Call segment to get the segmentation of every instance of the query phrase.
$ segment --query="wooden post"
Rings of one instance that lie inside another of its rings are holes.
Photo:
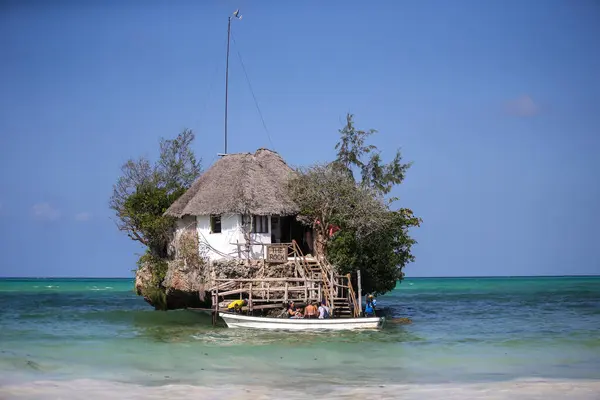
[[[249,290],[248,307],[249,313],[252,313],[253,309],[252,296],[252,290],[253,286],[252,281],[249,285]]]
[[[240,282],[240,299],[241,301],[243,297],[242,296],[243,284],[244,283]]]
[[[211,296],[211,307],[213,310],[211,314],[212,320],[212,324],[214,328],[215,325],[215,310],[214,306],[215,302],[215,296],[214,291]]]
[[[288,283],[286,280],[285,285],[284,300],[286,304],[288,301]]]
[[[216,282],[217,277],[214,269],[214,265],[213,265],[211,260],[209,260],[210,276],[210,277],[209,281],[211,285],[217,285],[217,280]]]
[[[305,304],[307,303],[308,299],[308,282],[305,281],[304,290],[304,296]]]
[[[219,303],[218,292],[219,288],[217,283],[215,293],[213,299],[214,303],[213,320],[213,326],[216,326],[216,324],[218,316],[218,311]]]
[[[322,284],[320,282],[318,285],[318,300],[319,304],[321,303],[323,299],[322,300],[321,288]]]
[[[333,315],[334,305],[334,292],[335,288],[334,273],[335,272],[331,271],[331,275],[330,286],[331,284],[330,291],[330,301],[331,315]]]
[[[362,315],[362,294],[361,275],[361,271],[359,270],[357,270],[357,279],[358,291],[357,295],[358,297],[358,301],[359,315]]]

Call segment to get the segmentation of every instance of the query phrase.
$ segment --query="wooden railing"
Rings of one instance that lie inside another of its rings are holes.
[[[316,260],[315,266],[318,266],[319,272],[323,286],[323,298],[319,298],[319,302],[324,300],[326,304],[330,309],[334,308],[335,289],[334,284],[334,274],[332,269],[322,261]],[[291,244],[294,260],[298,260],[301,267],[300,269],[304,271],[306,277],[312,277],[312,271],[308,262],[305,256],[295,240],[293,240]]]
[[[248,311],[271,308],[280,308],[282,302],[294,301],[308,303],[325,301],[333,316],[337,304],[344,308],[348,307],[351,311],[351,316],[356,317],[360,316],[360,306],[357,301],[357,296],[352,284],[351,275],[337,275],[331,265],[324,260],[312,259],[305,256],[296,241],[289,243],[275,244],[280,249],[274,254],[279,254],[276,263],[283,263],[293,258],[297,277],[271,278],[243,278],[215,279],[215,286],[211,289],[213,298],[213,311],[219,311],[219,298],[231,297],[238,294],[248,300]]]
[[[231,279],[216,279],[216,286],[212,288],[212,300],[214,309],[218,309],[219,299],[238,294],[248,300],[248,311],[272,308],[281,308],[281,304],[292,300],[297,302],[312,303],[319,301],[321,291],[320,280],[301,278],[233,278]]]
[[[357,318],[360,314],[360,308],[357,299],[356,293],[352,285],[351,274],[338,276],[333,272],[333,267],[324,260],[320,260],[314,265],[318,265],[325,295],[325,301],[327,306],[333,310],[335,303],[334,299],[346,297],[348,304],[352,310],[352,315]],[[296,242],[293,240],[289,247],[290,253],[301,267],[299,269],[304,271],[304,277],[308,278],[312,278],[312,271],[306,258]],[[340,283],[336,282],[338,278],[342,281]]]
[[[351,280],[351,274],[347,274],[348,286],[348,292],[349,302],[352,306],[353,312],[353,316],[358,318],[359,314],[359,307],[357,303],[357,297],[352,285]]]

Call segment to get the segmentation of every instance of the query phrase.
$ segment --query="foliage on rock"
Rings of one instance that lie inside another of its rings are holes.
[[[156,287],[160,287],[166,275],[168,268],[168,262],[164,258],[158,257],[148,251],[140,257],[138,261],[138,268],[146,267],[151,271],[152,279],[149,285]]]
[[[143,289],[143,295],[151,305],[155,307],[156,310],[166,311],[168,308],[167,295],[164,289],[150,286]]]
[[[375,145],[367,144],[367,140],[375,131],[356,130],[352,117],[349,113],[345,126],[340,131],[340,142],[336,145],[337,157],[332,163],[315,165],[298,171],[299,175],[290,181],[289,189],[292,196],[301,209],[298,219],[312,227],[316,233],[316,249],[319,256],[323,257],[336,266],[341,274],[361,270],[364,292],[384,293],[393,289],[399,279],[403,277],[402,268],[414,259],[410,249],[416,242],[409,234],[409,228],[420,226],[421,220],[408,208],[393,209],[394,197],[386,197],[394,187],[402,182],[411,163],[402,163],[401,152],[397,151],[392,161],[386,164],[382,162],[381,154]]]
[[[169,262],[169,269],[164,283],[167,287],[188,292],[198,292],[200,300],[204,300],[206,285],[209,279],[208,260],[199,253],[199,241],[197,232],[194,228],[193,230],[186,230],[180,234],[176,241],[175,248],[176,248],[175,259]]]
[[[177,249],[177,258],[181,259],[185,264],[186,267],[205,267],[207,263],[206,259],[201,256],[199,250],[199,240],[197,231],[195,229],[192,231],[184,231],[180,236],[176,247]]]

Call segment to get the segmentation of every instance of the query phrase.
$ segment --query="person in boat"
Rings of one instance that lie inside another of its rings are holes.
[[[366,296],[366,305],[365,310],[364,312],[366,317],[371,317],[376,316],[375,312],[376,300],[373,296],[374,295],[370,294]]]
[[[289,305],[288,303],[287,313],[289,318],[302,318],[302,314],[300,310],[296,308],[295,303],[292,301],[290,301]]]
[[[318,314],[317,306],[309,303],[305,308],[304,311],[304,318],[307,318],[312,319],[317,318]]]
[[[329,318],[329,309],[326,305],[325,301],[322,301],[318,308],[318,318],[321,319],[325,319]]]
[[[239,299],[241,300],[236,300],[229,303],[227,307],[228,311],[233,312],[239,313],[241,311],[242,307],[247,305],[247,300],[245,299]]]

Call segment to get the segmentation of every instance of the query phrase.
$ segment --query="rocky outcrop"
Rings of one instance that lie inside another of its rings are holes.
[[[166,262],[168,266],[164,279],[158,284],[152,270],[152,265],[143,265],[137,270],[135,280],[135,288],[137,294],[143,296],[148,303],[158,309],[177,309],[194,307],[199,308],[210,307],[210,295],[207,296],[208,282],[208,278],[204,266],[200,265],[191,266],[179,259]]]
[[[295,266],[293,261],[288,263],[267,265],[261,260],[252,260],[248,261],[244,260],[232,259],[230,260],[224,260],[212,261],[211,268],[215,279],[251,278],[273,278],[278,277],[280,278],[294,276]]]
[[[143,296],[145,300],[156,308],[164,310],[194,307],[201,308],[210,306],[210,301],[207,302],[206,290],[210,278],[208,264],[206,260],[199,255],[198,248],[198,237],[195,229],[183,229],[175,234],[171,244],[169,254],[170,260],[157,260],[150,257],[145,258],[136,273],[135,286],[137,294]]]
[[[152,279],[152,273],[149,265],[143,265],[137,269],[135,276],[135,281],[134,286],[137,295],[143,296],[143,289],[151,285]]]
[[[263,260],[249,260],[251,261],[233,259],[208,262],[198,265],[191,265],[179,259],[168,262],[168,270],[158,289],[154,283],[151,265],[144,265],[137,270],[135,282],[136,292],[145,298],[148,303],[158,309],[207,308],[211,307],[210,288],[216,284],[216,279],[247,278],[269,277],[267,278],[294,276],[295,264],[291,262],[285,264],[271,265],[264,265]]]
[[[195,224],[184,224],[186,228],[176,231],[170,246],[169,260],[156,259],[152,257],[142,258],[143,262],[136,272],[135,287],[137,294],[143,296],[146,301],[157,309],[165,310],[187,308],[209,308],[211,304],[210,290],[218,283],[217,279],[250,278],[280,278],[293,276],[297,273],[294,261],[282,264],[268,265],[262,260],[251,260],[229,259],[210,261],[199,252],[199,243]]]

